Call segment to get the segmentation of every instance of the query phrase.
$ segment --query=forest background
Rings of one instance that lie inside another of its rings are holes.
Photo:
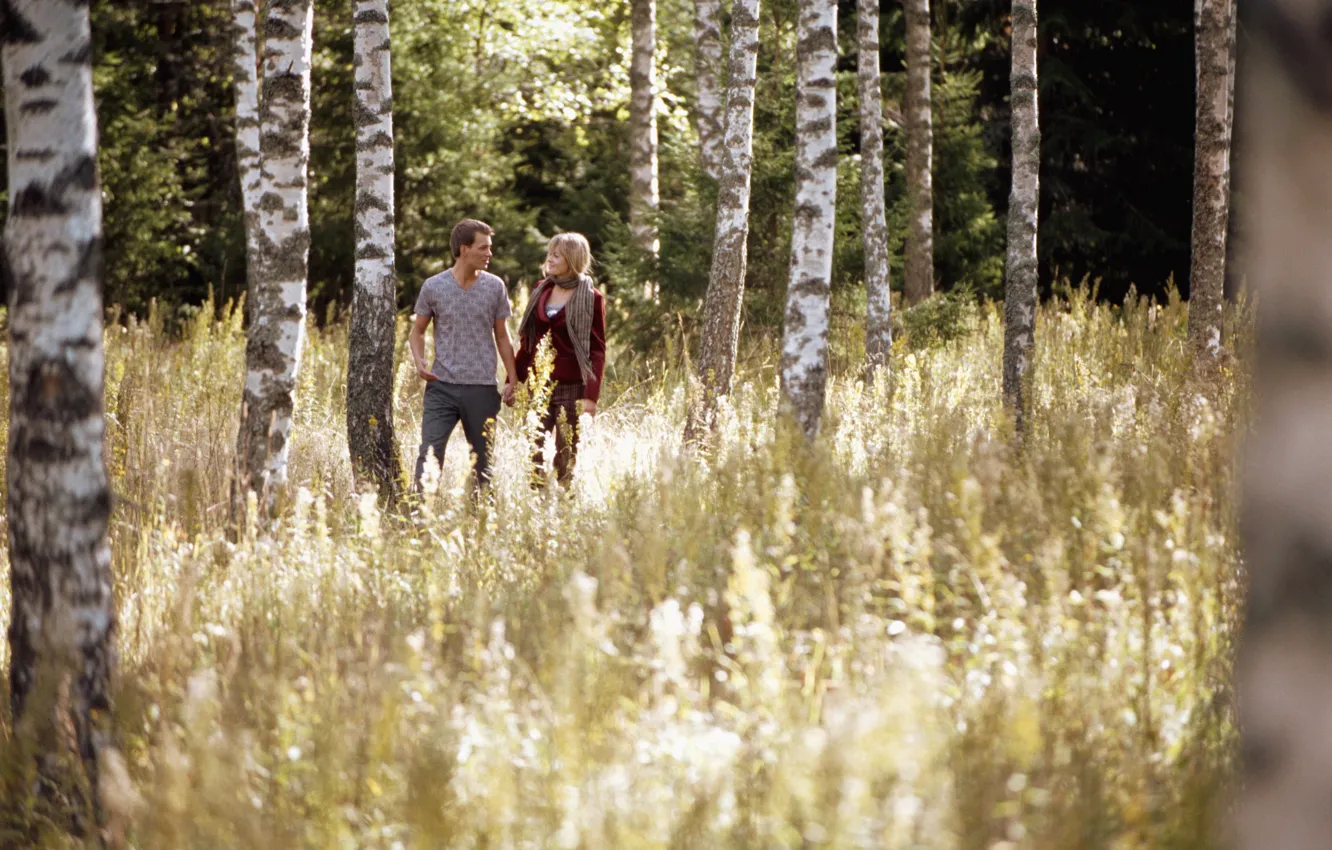
[[[587,233],[601,262],[598,277],[645,340],[676,312],[691,320],[707,285],[716,188],[700,171],[689,108],[694,92],[691,1],[661,0],[657,9],[661,205],[660,305],[635,304],[646,261],[629,238],[629,4],[582,0],[414,1],[396,6],[392,21],[399,307],[409,308],[423,279],[449,264],[448,231],[463,216],[481,217],[499,229],[494,269],[514,288],[536,277],[547,237],[563,229]],[[1048,0],[1040,18],[1041,197],[1039,245],[1043,291],[1059,279],[1100,279],[1100,297],[1118,302],[1133,285],[1139,293],[1163,296],[1172,277],[1187,294],[1194,134],[1192,17],[1186,4]],[[244,226],[236,164],[228,2],[132,2],[91,4],[106,236],[106,302],[143,315],[151,298],[168,310],[203,303],[211,289],[221,304],[245,288]],[[1010,161],[1007,4],[991,0],[933,2],[935,273],[938,289],[1001,297]],[[321,320],[350,305],[354,264],[355,123],[353,117],[351,0],[326,0],[316,5],[311,144],[309,307]],[[746,321],[780,327],[793,206],[796,1],[765,3],[761,24]],[[853,2],[841,2],[838,108],[840,151],[833,311],[863,313]],[[901,5],[885,4],[881,31],[889,234],[893,270],[900,270],[908,207],[905,191],[904,28]]]

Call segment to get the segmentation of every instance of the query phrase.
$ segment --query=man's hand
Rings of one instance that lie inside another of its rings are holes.
[[[513,406],[515,402],[515,385],[511,379],[506,381],[503,387],[502,394],[503,403],[508,406]]]
[[[597,406],[597,401],[588,399],[583,399],[583,412],[591,417],[595,417]]]
[[[427,382],[432,382],[438,380],[438,376],[431,372],[423,360],[418,360],[416,363],[418,374],[421,378]]]

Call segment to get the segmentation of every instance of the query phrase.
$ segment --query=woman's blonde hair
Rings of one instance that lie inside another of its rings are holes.
[[[583,275],[589,272],[593,264],[590,246],[587,240],[581,233],[567,232],[555,235],[548,243],[548,253],[557,249],[565,260],[572,275]]]

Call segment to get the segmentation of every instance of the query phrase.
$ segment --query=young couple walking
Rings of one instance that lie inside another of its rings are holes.
[[[549,333],[555,355],[552,377],[555,383],[542,423],[542,453],[547,432],[556,429],[553,465],[562,484],[570,480],[577,449],[579,401],[584,412],[595,416],[605,364],[605,300],[588,275],[592,257],[586,238],[576,233],[559,234],[550,240],[542,278],[532,291],[519,328],[519,350],[515,355],[506,324],[511,308],[505,283],[486,270],[492,255],[492,227],[469,218],[457,224],[450,235],[454,266],[424,282],[416,304],[409,345],[418,374],[426,381],[421,444],[413,478],[418,492],[429,456],[442,467],[446,443],[460,421],[474,457],[475,482],[483,488],[490,480],[493,423],[503,404],[513,405],[516,383],[526,380],[539,342]],[[428,366],[424,354],[425,331],[434,322],[434,363]],[[502,391],[496,388],[497,351],[505,366],[506,378]]]

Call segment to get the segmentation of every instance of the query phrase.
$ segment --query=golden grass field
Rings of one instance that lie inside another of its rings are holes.
[[[228,536],[227,504],[244,359],[244,336],[235,310],[204,311],[171,335],[156,318],[107,329],[108,462],[117,499],[112,530],[121,658],[114,723],[132,785],[116,804],[136,848],[964,848],[1205,848],[1224,813],[1235,734],[1228,672],[1242,584],[1237,539],[1237,437],[1247,414],[1244,376],[1201,390],[1190,378],[1183,304],[1098,306],[1076,290],[1039,313],[1031,431],[1018,452],[1000,406],[1002,320],[995,306],[971,311],[959,340],[897,347],[888,375],[867,387],[858,380],[856,331],[841,322],[822,436],[809,448],[780,423],[775,352],[751,349],[708,447],[682,449],[687,363],[671,350],[656,361],[616,351],[601,412],[587,430],[573,489],[529,489],[533,404],[526,394],[498,425],[494,498],[475,508],[466,497],[466,442],[455,432],[436,492],[411,511],[388,511],[353,486],[345,439],[346,323],[310,334],[291,449],[291,489],[275,524]],[[16,793],[23,769],[3,702],[0,759],[9,796],[0,805],[0,845],[42,833],[40,807]],[[422,390],[411,368],[399,364],[396,423],[405,461],[414,460]],[[10,615],[7,589],[0,585],[0,625]]]

